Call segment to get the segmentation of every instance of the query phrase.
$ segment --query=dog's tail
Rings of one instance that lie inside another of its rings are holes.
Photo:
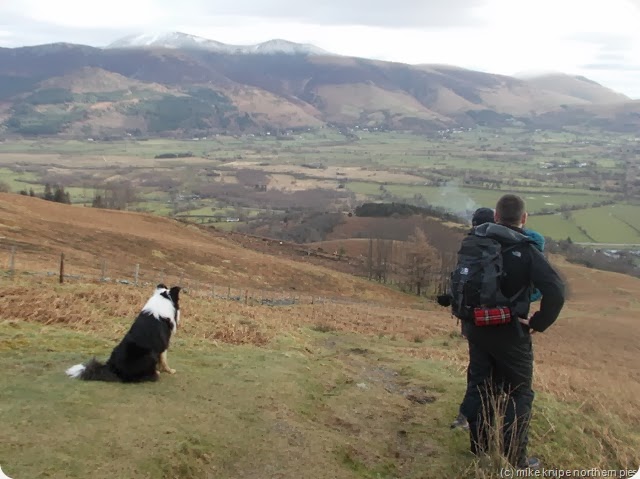
[[[113,382],[120,381],[117,375],[105,364],[101,363],[94,358],[85,364],[78,364],[71,367],[66,370],[66,374],[71,378],[85,380],[104,381]]]

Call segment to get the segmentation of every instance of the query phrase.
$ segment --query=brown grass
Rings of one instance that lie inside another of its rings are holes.
[[[58,270],[61,252],[66,255],[65,272],[69,275],[88,275],[94,278],[100,278],[102,261],[107,261],[107,275],[112,278],[133,280],[135,265],[140,264],[140,280],[154,283],[161,280],[177,282],[181,277],[193,284],[227,286],[288,292],[295,294],[337,296],[382,302],[402,303],[414,300],[384,287],[324,267],[307,264],[302,256],[282,257],[283,250],[274,247],[272,255],[262,254],[238,246],[218,234],[214,235],[202,228],[150,215],[64,205],[18,195],[0,194],[0,242],[3,266],[7,268],[10,246],[17,246],[16,267],[19,271],[45,272]]]
[[[584,414],[595,412],[618,415],[624,422],[640,425],[640,378],[636,360],[640,352],[640,334],[636,322],[640,314],[640,280],[617,274],[590,270],[556,260],[556,264],[566,274],[574,292],[557,322],[546,333],[534,335],[536,364],[534,386],[535,391],[548,393],[563,401],[579,404]],[[399,303],[393,306],[381,304],[311,304],[281,307],[260,306],[225,300],[210,300],[205,290],[184,295],[183,306],[184,325],[179,332],[202,340],[263,345],[279,334],[294,334],[300,327],[409,340],[413,345],[398,347],[398,353],[424,359],[446,360],[463,372],[467,361],[466,345],[458,336],[458,327],[447,311],[430,304],[419,310]],[[12,282],[6,281],[0,293],[0,308],[5,319],[32,321],[44,324],[65,324],[73,329],[106,331],[116,336],[122,333],[150,293],[148,288],[114,285],[55,285],[54,278]]]
[[[19,266],[55,266],[59,250],[69,254],[72,270],[99,271],[98,251],[125,270],[134,263],[195,272],[205,281],[235,280],[241,285],[283,288],[290,286],[315,295],[330,294],[369,302],[362,304],[311,304],[282,307],[261,306],[208,298],[204,285],[183,297],[183,323],[178,334],[211,344],[222,343],[264,345],[278,336],[297,335],[304,345],[305,328],[407,340],[396,348],[398,354],[423,359],[445,360],[463,372],[467,361],[466,345],[458,336],[458,327],[446,310],[428,304],[417,310],[414,299],[331,270],[287,259],[257,253],[195,228],[151,216],[70,207],[17,196],[0,195],[0,235],[3,246],[19,244]],[[640,353],[640,280],[628,276],[589,269],[552,257],[553,262],[567,279],[572,293],[558,321],[547,332],[534,335],[535,365],[534,389],[575,406],[575,413],[585,417],[579,425],[581,433],[600,439],[602,457],[616,457],[621,464],[631,464],[637,457],[618,438],[616,423],[637,428],[640,424],[640,372],[636,364]],[[17,278],[13,281],[3,279],[0,289],[0,309],[3,320],[65,325],[72,329],[97,332],[118,341],[150,293],[150,289],[110,284],[55,284],[55,278]],[[592,417],[612,418],[608,426],[591,421]],[[549,424],[549,436],[553,437],[554,424]],[[534,405],[534,414],[545,414]],[[175,276],[166,281],[174,284]]]

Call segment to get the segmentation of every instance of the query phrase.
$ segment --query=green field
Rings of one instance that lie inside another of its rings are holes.
[[[638,193],[625,190],[627,161],[620,152],[636,146],[630,135],[589,132],[560,132],[530,131],[514,128],[497,130],[480,128],[470,131],[444,132],[427,136],[397,132],[370,132],[359,130],[349,137],[331,129],[292,134],[283,137],[246,135],[241,137],[215,136],[195,141],[165,139],[102,141],[73,141],[49,139],[0,142],[0,180],[15,192],[32,184],[39,193],[46,178],[58,178],[69,192],[73,203],[88,204],[94,197],[93,185],[98,189],[108,181],[128,181],[136,187],[139,200],[129,208],[165,215],[177,212],[196,215],[217,214],[234,214],[237,201],[228,198],[243,197],[252,184],[240,185],[215,183],[216,176],[234,177],[248,171],[263,172],[264,181],[254,175],[257,182],[269,182],[273,167],[278,167],[278,174],[292,175],[298,181],[305,181],[309,188],[324,188],[330,198],[340,182],[353,197],[334,201],[338,209],[352,208],[358,200],[399,201],[443,207],[457,213],[465,213],[480,206],[493,206],[502,193],[515,192],[523,196],[531,213],[559,212],[568,208],[582,208],[566,217],[548,216],[532,218],[533,224],[553,238],[570,238],[583,242],[637,243]],[[266,195],[243,203],[245,212],[250,218],[257,217],[270,206]],[[158,154],[191,152],[194,157],[177,159],[153,159]],[[206,199],[196,201],[185,199],[169,202],[171,194],[186,198],[206,190]],[[616,202],[617,211],[597,208],[603,202]],[[337,168],[335,175],[325,173],[326,168]],[[292,200],[291,208],[299,206]]]
[[[555,215],[531,216],[528,220],[526,226],[537,231],[545,236],[558,240],[565,240],[570,237],[573,242],[590,242],[590,239],[578,229],[577,225],[562,218],[560,214],[553,214]]]
[[[612,205],[604,207],[577,211],[573,214],[577,223],[583,227],[597,242],[608,243],[625,243],[640,244],[640,206],[624,205]]]
[[[566,219],[560,214],[530,217],[528,225],[546,235],[556,239],[565,239],[569,237],[575,242],[591,242],[611,244],[640,244],[640,230],[638,226],[640,215],[640,205],[622,204],[617,204],[596,208],[592,208],[570,212],[570,218]],[[579,227],[585,230],[588,236],[581,231]]]
[[[17,172],[7,168],[0,168],[0,183],[4,183],[9,187],[10,191],[17,192],[23,190],[27,191],[31,188],[37,186],[38,176],[31,172]]]

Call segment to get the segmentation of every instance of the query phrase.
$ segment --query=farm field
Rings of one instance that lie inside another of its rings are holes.
[[[75,204],[90,205],[97,194],[120,198],[123,208],[168,216],[176,214],[196,222],[212,223],[217,215],[242,216],[241,222],[223,228],[233,228],[291,210],[349,210],[362,201],[393,201],[441,207],[466,218],[477,206],[491,206],[503,193],[516,192],[526,199],[531,214],[571,212],[567,215],[538,217],[532,220],[548,237],[588,242],[637,243],[637,209],[640,205],[637,183],[638,138],[631,135],[607,134],[594,131],[556,132],[480,128],[469,131],[447,131],[430,137],[396,132],[355,131],[348,135],[330,129],[274,136],[213,137],[189,140],[166,139],[94,141],[29,140],[0,142],[0,188],[16,192],[32,189],[41,195],[45,183],[63,185]],[[618,213],[608,219],[601,208],[618,205]],[[179,153],[185,158],[154,158]],[[131,194],[121,194],[125,187]]]
[[[590,208],[569,213],[567,219],[560,214],[540,216],[532,216],[528,223],[533,228],[545,233],[549,231],[554,231],[558,237],[565,239],[569,237],[575,242],[640,245],[640,230],[639,226],[640,210],[640,205],[635,205],[621,203],[597,208]]]

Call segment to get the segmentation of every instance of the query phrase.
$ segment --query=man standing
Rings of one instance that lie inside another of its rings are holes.
[[[494,223],[494,212],[491,208],[481,207],[476,210],[473,214],[471,224],[472,222],[472,233],[476,226],[486,223]],[[460,406],[459,411],[457,416],[451,425],[451,429],[458,428],[469,430],[469,426],[467,418],[465,417],[463,408],[464,402]],[[447,307],[451,305],[451,295],[449,294],[438,296],[438,303],[443,306]],[[461,336],[467,337],[465,330],[466,322],[462,320],[461,325]],[[467,366],[467,381],[469,377],[469,369]]]
[[[502,430],[497,433],[501,435],[502,452],[513,466],[520,468],[535,468],[540,466],[538,459],[527,457],[528,432],[534,393],[532,389],[533,357],[531,331],[543,332],[556,320],[564,304],[564,283],[542,254],[527,241],[523,227],[527,219],[524,202],[519,196],[508,194],[500,198],[496,205],[495,216],[496,224],[486,223],[475,228],[476,235],[497,241],[502,247],[502,274],[500,284],[501,291],[510,301],[510,315],[496,314],[494,309],[477,308],[476,319],[469,320],[465,330],[469,344],[470,363],[468,377],[469,385],[462,409],[469,422],[471,450],[474,454],[488,452],[491,441],[491,433],[496,413],[495,406],[500,395],[506,396]],[[541,292],[542,298],[539,311],[529,318],[531,284]]]

